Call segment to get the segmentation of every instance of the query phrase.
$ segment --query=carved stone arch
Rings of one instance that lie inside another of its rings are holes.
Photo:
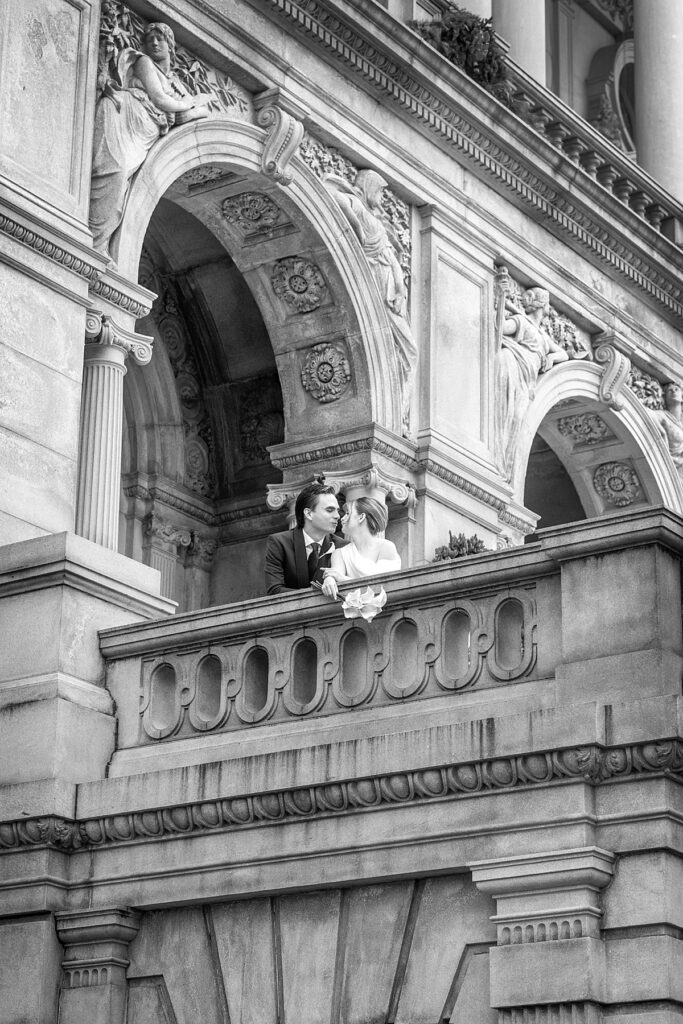
[[[680,514],[683,510],[683,486],[672,460],[648,411],[627,386],[618,395],[618,409],[601,398],[602,367],[593,362],[571,361],[554,368],[539,378],[535,395],[520,431],[512,479],[516,499],[523,503],[525,479],[534,438],[539,434],[557,455],[572,481],[587,517],[592,517],[628,506],[663,505]]]
[[[323,185],[298,157],[291,159],[291,184],[283,188],[262,172],[262,156],[268,133],[252,125],[216,118],[175,129],[154,146],[131,187],[114,251],[120,274],[135,281],[146,227],[158,202],[183,175],[209,165],[226,170],[224,189],[213,189],[213,208],[198,208],[188,191],[185,202],[176,192],[172,198],[196,214],[225,247],[250,286],[270,336],[285,401],[285,440],[298,440],[337,432],[342,407],[336,402],[312,399],[301,387],[307,353],[326,341],[336,347],[342,360],[347,353],[351,379],[344,395],[344,420],[356,424],[374,422],[400,434],[402,417],[398,366],[389,317],[364,254],[347,221]],[[245,248],[235,229],[220,215],[220,200],[252,191],[270,197],[282,214],[283,227]],[[273,291],[272,279],[281,260],[299,258],[319,269],[325,284],[318,306],[297,318]]]

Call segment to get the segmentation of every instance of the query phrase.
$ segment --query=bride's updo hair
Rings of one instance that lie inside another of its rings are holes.
[[[358,514],[365,514],[366,520],[370,533],[373,535],[384,532],[388,523],[388,511],[385,504],[374,499],[365,497],[361,497],[354,500],[353,504]]]

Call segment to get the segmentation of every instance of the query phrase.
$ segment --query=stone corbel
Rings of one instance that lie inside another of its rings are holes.
[[[261,160],[261,168],[264,174],[283,186],[290,185],[293,176],[288,168],[291,160],[298,150],[304,134],[304,127],[302,120],[306,115],[306,110],[294,100],[284,95],[281,90],[274,88],[259,94],[254,103],[257,111],[257,123],[268,132]]]
[[[123,350],[126,355],[131,355],[136,362],[142,365],[146,365],[151,361],[153,348],[153,338],[130,331],[116,323],[110,315],[102,313],[94,309],[89,309],[86,314],[85,336],[87,345],[97,345],[115,347]]]
[[[145,537],[144,547],[146,550],[149,564],[161,573],[161,592],[163,596],[173,598],[175,593],[176,571],[179,548],[188,549],[193,541],[190,530],[175,526],[153,511],[143,520],[143,530]]]
[[[598,336],[594,354],[595,361],[604,367],[599,386],[599,399],[615,411],[619,411],[624,406],[620,396],[626,383],[631,367],[630,360],[615,347],[616,335],[612,332],[604,332]]]

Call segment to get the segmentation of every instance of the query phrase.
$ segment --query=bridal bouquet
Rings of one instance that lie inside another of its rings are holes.
[[[354,618],[361,617],[370,622],[382,609],[386,602],[386,593],[382,587],[377,595],[369,585],[363,590],[359,588],[348,593],[342,604],[342,609],[346,618]]]

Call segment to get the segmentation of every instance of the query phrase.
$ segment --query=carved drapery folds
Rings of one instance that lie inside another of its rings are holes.
[[[110,242],[123,217],[124,206],[132,178],[142,165],[154,143],[176,125],[208,115],[212,111],[237,119],[249,118],[252,112],[251,97],[227,76],[210,67],[184,48],[176,48],[172,31],[168,26],[147,22],[117,0],[102,4],[98,72],[98,98],[95,121],[90,216],[95,248],[110,258]],[[161,47],[153,42],[153,37],[161,41]]]
[[[123,410],[123,377],[125,373],[125,359],[129,355],[140,364],[149,363],[152,353],[152,338],[137,334],[119,325],[109,316],[90,309],[86,317],[86,337],[80,429],[79,470],[75,529],[79,535],[116,551],[118,540],[118,523],[121,465],[121,445]]]
[[[358,171],[353,186],[343,177],[333,174],[324,176],[323,182],[336,201],[357,237],[367,259],[390,320],[398,367],[398,384],[400,389],[403,433],[408,437],[410,408],[415,377],[418,352],[407,315],[407,292],[399,256],[399,243],[383,210],[382,195],[388,184],[376,171],[366,168]]]

